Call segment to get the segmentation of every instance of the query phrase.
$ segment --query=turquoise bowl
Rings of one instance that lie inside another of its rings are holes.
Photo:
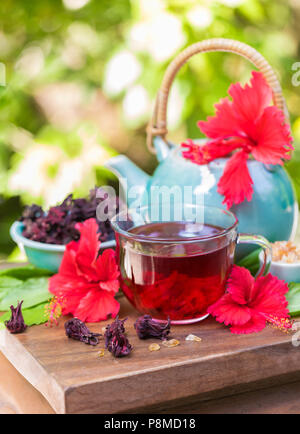
[[[26,255],[29,262],[39,268],[46,269],[54,273],[58,272],[63,256],[65,249],[65,245],[60,245],[50,244],[33,241],[23,236],[22,234],[24,227],[22,222],[17,221],[13,223],[10,229],[10,234],[12,238],[18,246]],[[104,242],[102,241],[100,251],[103,251],[107,248],[111,248],[115,247],[115,240]]]

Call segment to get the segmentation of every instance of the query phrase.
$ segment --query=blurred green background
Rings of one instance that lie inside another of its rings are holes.
[[[0,258],[14,258],[14,246],[7,231],[13,220],[19,217],[24,204],[33,202],[48,206],[62,200],[70,191],[82,196],[96,184],[111,182],[110,174],[100,167],[108,157],[118,152],[125,153],[150,174],[157,161],[145,148],[145,127],[150,117],[154,99],[167,65],[176,54],[188,45],[205,38],[216,37],[234,38],[252,45],[265,56],[278,73],[286,97],[296,144],[300,143],[300,89],[292,82],[294,62],[300,61],[300,0],[79,0],[1,0],[0,7]],[[180,72],[173,87],[169,103],[168,124],[171,140],[178,142],[188,137],[200,137],[196,122],[213,113],[213,104],[226,94],[230,82],[248,80],[252,68],[245,60],[235,55],[220,53],[195,56]],[[300,158],[297,150],[287,167],[300,193]]]

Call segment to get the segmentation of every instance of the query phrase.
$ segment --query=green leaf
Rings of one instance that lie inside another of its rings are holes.
[[[26,308],[33,306],[46,301],[50,299],[51,295],[48,290],[48,277],[36,277],[24,280],[16,279],[12,277],[4,276],[0,276],[0,311],[5,311],[10,309],[10,305],[16,305],[19,301],[23,300],[23,307]]]
[[[6,276],[2,276],[0,279],[0,302],[1,304],[1,300],[8,296],[12,289],[12,288],[17,291],[22,285],[22,281],[21,280]],[[2,309],[5,310],[7,309]]]
[[[295,316],[300,315],[300,283],[292,282],[287,286],[289,286],[289,290],[287,294],[286,293],[286,298],[288,302],[288,308],[291,316]]]
[[[259,255],[261,251],[261,249],[259,248],[249,254],[236,263],[238,264],[236,265],[247,268],[251,273],[254,277],[256,275],[258,271],[260,266]]]
[[[42,303],[38,305],[28,309],[24,309],[23,314],[24,319],[25,323],[29,326],[36,324],[40,324],[44,323],[48,320],[45,314],[45,306],[46,306],[48,302],[44,303]]]
[[[25,324],[28,326],[32,326],[32,325],[45,323],[47,320],[47,318],[45,314],[45,307],[47,303],[48,302],[43,302],[45,303],[42,303],[27,309],[22,309],[22,312]],[[5,321],[10,319],[11,315],[10,311],[2,315],[0,319],[0,329],[4,327],[4,323]]]
[[[24,280],[35,277],[52,276],[50,275],[54,274],[47,270],[37,268],[31,265],[27,265],[25,266],[17,267],[6,269],[0,270],[0,278],[3,276],[7,276],[22,280]]]

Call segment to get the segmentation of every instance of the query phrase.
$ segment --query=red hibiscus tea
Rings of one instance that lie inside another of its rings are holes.
[[[135,227],[128,231],[129,238],[121,236],[116,232],[117,246],[117,252],[121,273],[120,280],[122,291],[139,312],[150,315],[154,318],[164,320],[169,317],[174,322],[183,323],[197,321],[206,316],[208,307],[215,302],[224,294],[226,282],[233,260],[236,236],[228,237],[228,233],[223,227],[210,224],[204,224],[181,222],[164,222],[160,223],[151,223]]]

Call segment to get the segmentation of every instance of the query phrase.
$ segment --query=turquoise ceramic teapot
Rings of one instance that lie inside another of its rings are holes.
[[[238,54],[248,59],[262,72],[273,91],[274,103],[287,114],[285,102],[276,76],[268,63],[257,51],[245,44],[235,41],[224,39],[212,39],[193,44],[178,55],[169,66],[165,74],[162,85],[157,97],[154,115],[148,129],[147,143],[150,150],[156,153],[159,164],[152,176],[146,174],[126,157],[122,155],[114,157],[107,162],[106,166],[119,177],[121,185],[129,191],[132,187],[135,193],[127,198],[127,203],[129,207],[136,205],[138,196],[139,203],[143,205],[149,197],[152,187],[178,187],[183,190],[187,185],[202,194],[204,205],[223,207],[222,202],[224,198],[217,191],[217,183],[222,175],[227,159],[223,158],[215,160],[206,165],[197,165],[183,158],[181,148],[167,141],[166,117],[167,103],[170,88],[176,74],[182,65],[193,55],[201,52],[216,51],[230,51]],[[298,206],[291,180],[283,167],[267,165],[254,160],[248,160],[248,168],[254,183],[252,200],[244,202],[231,208],[239,220],[239,231],[256,234],[261,234],[271,241],[292,239],[297,226]]]

